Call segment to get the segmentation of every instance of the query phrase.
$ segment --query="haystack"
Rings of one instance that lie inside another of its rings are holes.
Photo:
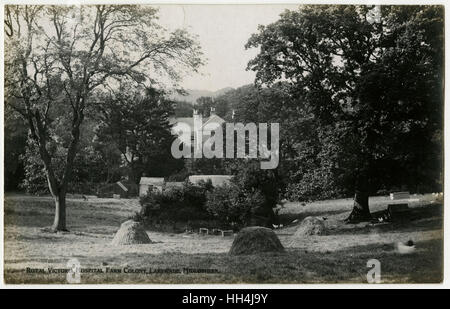
[[[112,245],[124,245],[141,244],[145,244],[152,243],[148,236],[141,223],[131,220],[125,221],[127,222],[122,223],[120,229],[116,233],[112,241]]]
[[[242,255],[255,254],[265,252],[283,252],[284,249],[280,241],[275,233],[271,229],[262,227],[254,226],[256,227],[250,227],[244,228],[239,232],[234,240],[229,253],[231,255]]]
[[[302,220],[299,227],[296,231],[293,236],[296,237],[300,236],[319,235],[324,235],[326,231],[325,225],[323,220],[320,218],[309,216]]]

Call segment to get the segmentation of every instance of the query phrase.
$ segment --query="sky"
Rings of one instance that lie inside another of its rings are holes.
[[[267,25],[277,20],[280,14],[286,9],[296,9],[299,5],[287,4],[266,4],[262,5],[159,5],[160,24],[170,30],[185,28],[191,33],[197,35],[207,63],[202,68],[199,74],[194,74],[185,77],[181,85],[184,89],[197,89],[215,91],[227,87],[234,88],[253,83],[255,75],[253,71],[246,71],[248,61],[257,55],[258,49],[245,50],[245,44],[252,33],[256,33],[259,24]]]

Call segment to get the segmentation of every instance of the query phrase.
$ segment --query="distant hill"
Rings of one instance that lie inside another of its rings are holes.
[[[215,98],[231,90],[234,90],[234,88],[228,87],[224,88],[223,88],[216,91],[200,90],[194,89],[186,89],[187,95],[185,96],[180,95],[176,93],[175,93],[170,96],[171,99],[179,101],[185,101],[190,103],[193,104],[195,103],[197,99],[203,96],[207,97],[207,96]]]

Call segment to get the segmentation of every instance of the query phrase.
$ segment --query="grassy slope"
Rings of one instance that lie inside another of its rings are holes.
[[[115,231],[139,207],[136,201],[106,199],[68,200],[68,223],[69,233],[49,233],[46,228],[52,224],[53,208],[52,201],[44,197],[8,196],[5,201],[5,279],[7,283],[66,283],[66,274],[27,274],[25,268],[66,268],[67,261],[74,257],[80,261],[82,268],[92,268],[106,270],[106,268],[131,269],[142,268],[156,270],[206,269],[218,271],[212,274],[196,273],[140,273],[101,274],[85,273],[81,275],[81,283],[295,283],[366,283],[367,261],[376,257],[381,263],[381,277],[383,283],[440,282],[442,278],[442,208],[429,203],[430,198],[421,196],[419,201],[410,203],[416,220],[402,223],[372,225],[368,224],[344,225],[340,223],[351,207],[351,200],[337,200],[314,203],[303,206],[297,203],[288,203],[280,213],[286,228],[276,230],[283,245],[287,248],[286,253],[235,257],[227,254],[234,237],[202,236],[195,234],[177,234],[148,232],[153,243],[148,245],[113,247],[110,243]],[[296,224],[287,225],[295,219],[300,220],[309,215],[325,216],[329,235],[292,238]],[[399,255],[394,248],[395,242],[413,239],[417,244],[417,251],[409,255]],[[371,211],[386,209],[387,198],[379,197],[371,199]]]

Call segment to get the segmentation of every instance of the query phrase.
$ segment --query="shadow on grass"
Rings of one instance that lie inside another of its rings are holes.
[[[399,215],[391,222],[387,222],[364,225],[365,226],[356,226],[352,224],[345,225],[344,223],[335,229],[330,230],[331,235],[362,234],[368,234],[374,231],[379,233],[394,232],[400,231],[408,233],[409,232],[426,231],[439,229],[443,229],[443,210],[442,205],[437,204],[435,205],[430,205],[412,208],[406,213]],[[372,215],[375,218],[381,217],[385,211],[373,212]]]

